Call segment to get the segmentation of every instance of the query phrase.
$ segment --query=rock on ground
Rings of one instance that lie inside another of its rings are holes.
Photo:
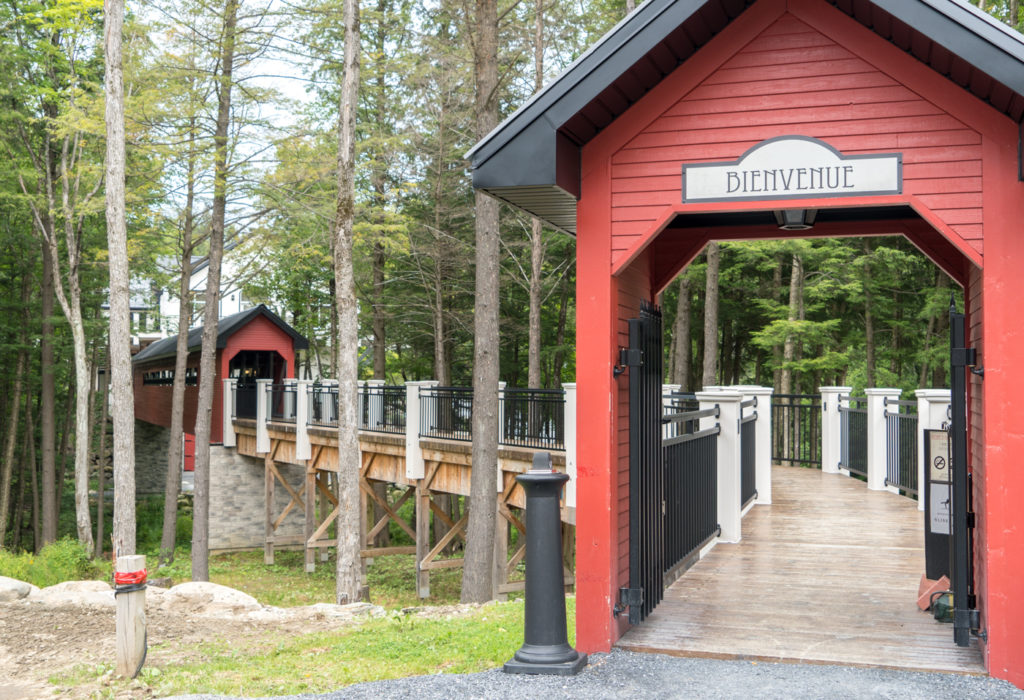
[[[106,581],[92,581],[67,581],[35,591],[27,597],[30,602],[53,606],[60,605],[115,606],[113,588]]]
[[[8,602],[24,598],[35,592],[39,591],[38,587],[16,579],[0,576],[0,602]]]

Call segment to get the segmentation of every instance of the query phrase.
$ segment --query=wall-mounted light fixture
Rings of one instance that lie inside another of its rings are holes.
[[[773,212],[775,218],[779,228],[788,231],[798,231],[812,229],[817,212],[817,210],[811,209],[789,209],[787,210],[778,210]]]

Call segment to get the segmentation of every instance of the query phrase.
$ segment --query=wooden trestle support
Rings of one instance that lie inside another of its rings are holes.
[[[406,477],[404,437],[385,434],[360,433],[361,461],[359,468],[364,576],[374,557],[397,554],[415,554],[417,591],[420,598],[430,597],[430,571],[462,567],[462,557],[445,555],[457,539],[465,543],[469,509],[471,449],[470,443],[441,440],[421,440],[425,474],[420,480]],[[328,560],[328,549],[337,544],[332,525],[339,514],[333,476],[338,470],[335,431],[328,429],[310,429],[311,459],[295,460],[295,434],[287,427],[270,426],[270,451],[261,455],[256,453],[256,432],[250,421],[237,421],[235,425],[238,452],[263,458],[265,469],[266,516],[264,554],[266,563],[273,564],[275,547],[303,546],[305,571],[314,572],[317,550],[321,561]],[[496,527],[494,593],[496,599],[524,588],[521,567],[525,554],[524,492],[514,477],[530,469],[534,449],[502,447],[499,451],[500,489],[496,494],[496,507],[499,519]],[[564,568],[566,586],[574,586],[575,509],[562,505]],[[393,522],[411,538],[416,545],[375,547],[379,534]],[[277,533],[288,514],[297,508],[305,514],[304,535],[290,536]],[[452,495],[467,497],[459,520],[453,520],[440,501]],[[278,465],[282,463],[304,466],[304,484],[290,484]],[[412,524],[399,515],[400,508],[412,499],[416,516]],[[275,490],[279,484],[290,498],[279,511],[275,506]],[[435,538],[430,515],[444,524],[443,535]],[[555,469],[565,469],[564,453],[552,452]],[[511,528],[519,532],[516,550],[509,553]],[[373,486],[381,483],[389,485],[383,496]]]

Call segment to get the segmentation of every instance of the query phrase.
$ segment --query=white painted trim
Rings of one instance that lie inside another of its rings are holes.
[[[821,449],[822,471],[826,473],[838,474],[842,471],[839,467],[841,456],[841,425],[839,409],[841,397],[846,396],[852,391],[852,387],[846,386],[821,386],[819,390],[821,397],[822,410]]]
[[[868,400],[867,429],[867,466],[868,478],[867,486],[869,490],[886,490],[886,466],[887,440],[884,403],[886,398],[898,400],[903,390],[895,388],[869,388],[864,390]]]
[[[237,382],[237,378],[226,378],[222,380],[223,384],[223,392],[222,403],[223,407],[222,426],[222,443],[224,447],[235,447],[237,443],[236,435],[233,424],[235,393]]]
[[[267,424],[268,420],[267,409],[267,400],[272,379],[257,379],[256,384],[257,388],[256,393],[257,408],[256,415],[257,440],[256,449],[257,454],[267,454],[270,450],[270,442]]]
[[[739,542],[741,538],[741,506],[740,502],[741,484],[740,445],[738,423],[743,394],[737,391],[719,390],[721,391],[703,391],[696,394],[701,410],[718,406],[720,411],[719,418],[711,417],[701,418],[700,429],[712,428],[716,424],[721,425],[721,431],[717,437],[717,473],[718,487],[717,500],[718,522],[721,527],[720,540],[727,542]]]

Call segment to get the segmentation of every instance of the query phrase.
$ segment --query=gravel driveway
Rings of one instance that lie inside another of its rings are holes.
[[[1000,700],[1024,698],[1024,692],[1005,682],[986,677],[943,673],[925,673],[823,665],[789,664],[672,657],[615,650],[608,654],[592,655],[588,668],[574,678],[512,675],[495,670],[475,674],[423,676],[355,685],[327,694],[288,697],[327,700],[378,700],[382,698],[418,700],[452,700],[466,698],[493,698],[497,700],[549,700],[583,698],[587,700],[638,698],[738,698],[819,699],[872,698],[932,700],[940,698]],[[213,696],[182,696],[174,700],[204,700]]]

